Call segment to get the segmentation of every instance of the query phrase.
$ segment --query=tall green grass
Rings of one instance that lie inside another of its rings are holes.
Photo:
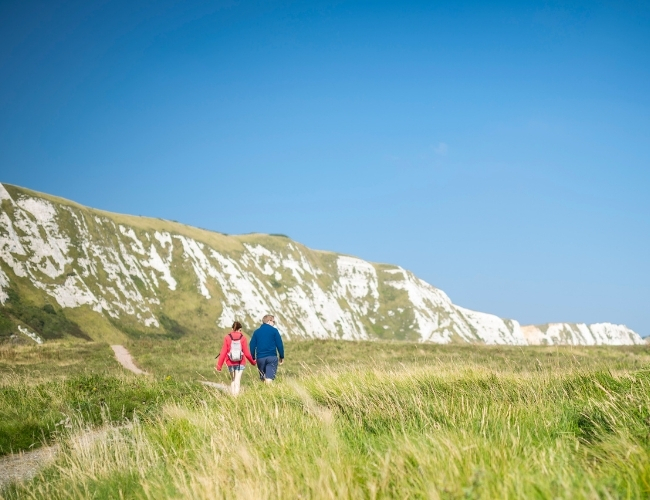
[[[647,498],[650,494],[650,373],[644,367],[610,370],[603,367],[564,366],[561,370],[532,361],[528,370],[507,368],[483,367],[477,363],[465,364],[461,360],[454,364],[358,363],[354,365],[306,367],[302,376],[283,375],[273,387],[250,383],[237,399],[195,384],[186,385],[192,402],[170,399],[153,418],[144,421],[137,418],[127,427],[107,426],[100,438],[68,440],[55,465],[27,484],[13,486],[2,494],[7,498],[477,498]]]
[[[571,372],[577,370],[632,370],[650,366],[650,346],[613,347],[609,346],[587,347],[556,346],[534,347],[455,345],[442,345],[392,341],[358,341],[310,340],[287,342],[286,351],[287,359],[280,372],[282,377],[297,378],[303,377],[306,373],[315,374],[334,369],[380,367],[392,370],[415,367],[434,367],[445,370],[460,367],[473,367],[493,370],[523,373],[551,370],[557,372]],[[179,340],[153,339],[128,342],[126,345],[141,367],[160,378],[170,375],[183,380],[214,379],[214,357],[219,353],[225,333],[211,336],[189,335]]]
[[[127,372],[115,361],[112,350],[106,344],[78,343],[74,344],[46,344],[42,346],[0,346],[0,456],[13,452],[33,449],[69,434],[73,422],[81,422],[87,426],[97,426],[107,423],[119,424],[132,419],[136,415],[148,419],[158,414],[165,401],[187,401],[187,384],[171,377],[153,380],[136,376]]]
[[[130,375],[112,376],[97,374],[83,374],[60,380],[44,381],[33,384],[22,384],[18,378],[13,384],[7,379],[8,385],[0,386],[0,456],[8,453],[32,449],[68,433],[73,421],[80,421],[87,425],[96,426],[106,423],[121,423],[132,419],[137,415],[148,420],[158,413],[164,402],[171,400],[178,401],[187,400],[186,384],[171,380],[155,382]]]

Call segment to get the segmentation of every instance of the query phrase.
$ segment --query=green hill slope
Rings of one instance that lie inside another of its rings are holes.
[[[18,187],[0,184],[0,336],[25,335],[44,340],[65,336],[116,342],[128,337],[165,336],[176,338],[191,332],[202,334],[227,327],[237,319],[250,331],[267,312],[277,315],[279,329],[289,338],[404,339],[440,342],[475,342],[493,344],[527,344],[518,322],[454,306],[446,294],[397,266],[370,263],[354,257],[310,249],[286,237],[261,234],[230,236],[165,220],[108,213]],[[642,340],[631,330],[613,330],[593,343],[638,343]]]

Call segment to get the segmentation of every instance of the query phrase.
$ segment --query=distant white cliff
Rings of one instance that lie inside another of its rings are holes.
[[[522,326],[521,330],[529,345],[625,345],[644,344],[643,340],[637,333],[623,325],[617,325],[609,323],[600,323],[588,325],[584,324],[551,323],[544,325],[534,325]]]
[[[387,338],[408,339],[439,343],[462,342],[521,345],[532,344],[562,344],[585,345],[644,343],[636,333],[622,326],[608,324],[586,325],[557,324],[521,327],[518,322],[455,306],[444,292],[397,266],[370,263],[354,257],[312,250],[287,238],[265,235],[228,236],[167,221],[106,213],[13,186],[0,186],[0,304],[5,304],[12,283],[20,283],[55,301],[61,308],[86,308],[115,322],[131,321],[153,331],[161,330],[160,316],[174,311],[178,320],[226,328],[236,319],[255,324],[265,313],[274,312],[284,333],[290,337],[357,339]],[[198,315],[193,311],[209,311]]]

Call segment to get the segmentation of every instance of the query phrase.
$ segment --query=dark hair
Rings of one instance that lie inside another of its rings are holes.
[[[242,326],[240,322],[236,321],[235,321],[232,326],[232,330],[234,331],[238,331],[242,329]]]

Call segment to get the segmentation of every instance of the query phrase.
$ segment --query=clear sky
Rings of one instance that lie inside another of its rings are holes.
[[[331,250],[403,266],[444,291],[459,305],[526,322],[623,322],[643,335],[650,334],[650,10],[649,2],[330,2],[90,1],[64,2],[1,1],[0,6],[0,181],[54,194],[105,210],[165,218],[227,233],[280,232],[313,248]]]

